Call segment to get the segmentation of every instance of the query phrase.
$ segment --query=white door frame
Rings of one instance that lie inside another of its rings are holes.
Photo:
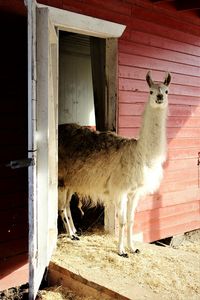
[[[77,33],[102,38],[120,38],[123,33],[126,27],[125,25],[120,24],[88,16],[68,11],[48,6],[37,4],[38,7],[48,7],[50,16],[53,23],[55,27],[56,27],[60,30],[65,31]]]
[[[36,8],[46,8],[50,19],[55,29],[103,38],[119,38],[122,34],[126,26],[119,24],[67,11],[43,5],[37,4],[35,0],[25,0],[25,3],[28,9],[28,157],[33,159],[34,164],[29,167],[28,177],[29,187],[29,286],[29,299],[34,300],[45,269],[48,265],[53,248],[49,251],[48,246],[49,241],[45,238],[48,241],[44,251],[47,251],[46,255],[46,259],[43,266],[40,266],[40,274],[38,274],[35,269],[39,260],[38,256],[37,241],[37,232],[43,230],[43,228],[38,228],[37,219],[37,210],[41,200],[38,196],[38,177],[37,173],[38,165],[38,151],[42,150],[37,147],[41,147],[37,140],[38,136],[37,125],[38,120],[36,114],[38,108],[37,97],[37,70],[36,47],[36,30],[37,26],[36,15]],[[55,234],[53,237],[53,244],[55,244]],[[57,162],[57,158],[55,153],[54,161]],[[53,105],[56,109],[57,105]],[[57,115],[57,110],[54,114]]]

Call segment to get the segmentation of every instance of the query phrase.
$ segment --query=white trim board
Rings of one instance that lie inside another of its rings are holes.
[[[120,24],[84,15],[72,12],[65,10],[39,4],[36,5],[39,7],[48,7],[49,11],[49,14],[54,25],[60,30],[88,35],[103,38],[119,38],[123,33],[126,27],[125,25]]]

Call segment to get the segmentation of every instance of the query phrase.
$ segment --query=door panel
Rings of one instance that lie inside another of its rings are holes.
[[[42,279],[45,269],[48,265],[52,252],[55,247],[57,238],[57,147],[57,136],[58,86],[58,69],[57,65],[58,59],[58,41],[56,32],[54,27],[51,23],[49,16],[49,9],[45,8],[36,8],[36,39],[37,50],[33,46],[32,51],[37,53],[32,53],[32,71],[35,67],[36,79],[36,90],[31,92],[36,95],[36,123],[36,128],[32,132],[32,139],[35,141],[37,149],[35,159],[35,163],[36,177],[34,182],[29,181],[29,186],[36,185],[36,192],[32,200],[34,204],[32,206],[32,212],[29,216],[29,223],[31,235],[29,237],[29,244],[33,246],[31,251],[29,251],[30,271],[29,286],[29,299],[34,299]]]

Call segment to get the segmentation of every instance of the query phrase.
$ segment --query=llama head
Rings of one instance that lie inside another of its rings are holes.
[[[166,72],[166,75],[163,83],[158,83],[153,81],[151,77],[151,72],[149,71],[146,76],[146,80],[149,86],[150,90],[149,101],[150,105],[154,108],[158,108],[163,109],[167,107],[168,103],[168,88],[171,80],[171,76],[169,72]]]

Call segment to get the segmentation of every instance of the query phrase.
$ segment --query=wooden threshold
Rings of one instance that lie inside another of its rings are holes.
[[[48,282],[50,286],[61,286],[66,287],[77,293],[77,295],[82,296],[90,296],[95,298],[98,299],[110,300],[115,299],[122,300],[126,300],[130,299],[118,293],[98,284],[87,279],[78,274],[76,274],[52,262],[50,262],[48,270]]]

